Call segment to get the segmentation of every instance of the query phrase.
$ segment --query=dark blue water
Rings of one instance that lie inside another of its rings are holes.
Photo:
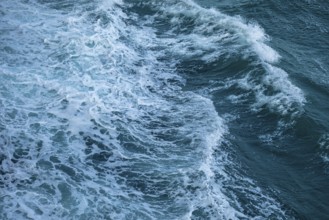
[[[95,1],[77,0],[1,0],[0,5],[0,219],[325,219],[329,218],[329,120],[328,116],[329,106],[329,3],[325,1],[307,0],[285,2],[280,0],[254,1],[236,0],[232,1],[152,0],[99,0]]]

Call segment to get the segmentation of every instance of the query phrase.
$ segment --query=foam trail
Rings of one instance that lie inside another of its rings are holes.
[[[329,135],[327,134],[323,134],[318,141],[318,144],[320,148],[320,156],[325,164],[329,164]]]
[[[232,48],[251,56],[258,55],[262,61],[271,62],[278,58],[274,52],[267,56],[261,50],[270,50],[263,44],[267,38],[259,27],[246,24],[239,18],[230,17],[212,9],[204,9],[191,1],[175,2],[153,2],[158,11],[153,19],[169,19],[173,25],[182,24],[192,16],[195,26],[184,33],[170,27],[166,37],[158,36],[157,27],[150,26],[151,17],[142,18],[128,10],[130,6],[121,1],[82,2],[78,4],[63,2],[34,2],[30,5],[25,2],[15,5],[10,1],[1,1],[2,5],[11,12],[2,16],[9,29],[0,39],[14,55],[3,51],[6,62],[1,63],[3,80],[1,86],[1,112],[0,116],[1,148],[1,189],[5,189],[5,195],[0,201],[0,217],[6,219],[20,218],[47,219],[183,219],[203,218],[208,219],[234,219],[254,217],[246,214],[245,209],[254,210],[256,217],[285,216],[279,203],[270,197],[253,182],[239,173],[239,168],[230,161],[226,147],[225,136],[228,132],[223,120],[218,114],[212,101],[192,91],[184,91],[185,80],[178,74],[177,65],[187,60],[200,60],[204,62],[211,62],[233,52]],[[252,208],[242,205],[234,192],[239,192]],[[210,36],[209,27],[219,31]],[[249,32],[254,27],[255,36]],[[208,40],[206,44],[198,42]],[[187,48],[182,54],[181,48]]]
[[[158,6],[160,10],[152,20],[157,22],[158,16],[172,24],[168,29],[167,36],[176,36],[162,39],[168,46],[169,53],[176,54],[180,59],[193,60],[202,60],[209,63],[223,60],[227,60],[237,54],[242,55],[242,59],[248,59],[256,57],[255,65],[261,65],[261,70],[258,66],[251,72],[242,74],[242,78],[238,80],[228,81],[227,85],[236,85],[252,93],[255,97],[255,102],[250,108],[256,111],[260,111],[264,106],[274,112],[283,115],[300,115],[303,111],[303,106],[306,100],[302,91],[290,81],[287,73],[274,65],[280,60],[280,55],[272,48],[267,44],[269,38],[261,27],[254,23],[248,23],[240,17],[234,17],[226,15],[213,8],[207,9],[200,6],[192,1],[173,1],[173,3],[163,3]]]

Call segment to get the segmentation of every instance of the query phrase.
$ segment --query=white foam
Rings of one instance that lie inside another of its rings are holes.
[[[318,142],[320,149],[320,155],[323,161],[323,162],[328,163],[329,163],[329,134],[324,134],[319,138]]]
[[[218,54],[218,51],[225,50],[228,41],[236,42],[235,46],[244,42],[248,45],[253,53],[256,53],[262,62],[275,63],[280,59],[280,55],[272,48],[265,43],[270,40],[261,27],[254,23],[248,23],[238,16],[234,17],[226,15],[213,8],[209,9],[203,8],[192,1],[188,0],[177,4],[166,5],[162,10],[166,14],[174,15],[171,21],[177,30],[185,30],[183,19],[178,15],[183,15],[191,18],[196,25],[192,31],[188,34],[182,33],[177,36],[178,41],[175,42],[176,52],[192,56],[198,55],[203,56],[206,61],[211,60],[218,59],[222,53]],[[188,51],[190,47],[195,47],[195,51]],[[237,42],[236,38],[241,38]]]
[[[329,134],[323,134],[320,138],[318,142],[319,144],[321,149],[328,150],[329,148]]]
[[[208,62],[212,62],[218,59],[224,59],[228,56],[238,53],[247,56],[257,55],[261,64],[266,71],[264,76],[255,76],[242,78],[238,82],[240,87],[253,92],[256,98],[256,102],[251,108],[257,111],[264,106],[268,107],[271,111],[279,113],[283,115],[294,114],[300,114],[303,106],[306,100],[302,91],[290,81],[288,75],[285,71],[273,65],[280,60],[280,55],[272,48],[267,44],[270,39],[262,27],[255,23],[248,23],[243,18],[236,16],[229,16],[224,14],[213,8],[208,9],[204,8],[189,0],[174,4],[170,3],[164,3],[160,5],[161,13],[164,18],[171,17],[172,28],[168,36],[176,36],[173,38],[169,38],[162,40],[167,44],[171,53],[190,59],[199,59]],[[254,77],[262,78],[261,84],[255,84]],[[274,94],[267,94],[267,90],[275,89]],[[232,100],[238,101],[234,95],[231,95]],[[187,28],[183,25],[188,21],[189,26]],[[185,17],[187,21],[183,21]]]
[[[267,86],[272,87],[277,94],[270,96],[266,95],[261,91],[263,88],[259,91],[257,91],[256,95],[257,101],[253,107],[257,108],[264,105],[268,106],[270,110],[281,113],[283,115],[294,113],[300,114],[302,110],[300,109],[306,101],[303,92],[289,81],[287,73],[281,69],[273,66],[267,63],[265,66],[269,74],[264,77],[262,82]],[[297,107],[297,113],[296,109]]]
[[[225,50],[223,43],[242,38],[252,48],[266,40],[262,30],[252,36],[249,32],[250,25],[244,24],[240,18],[232,18],[213,9],[204,9],[191,1],[172,6],[163,2],[164,13],[182,13],[196,18],[197,28],[191,33],[168,39],[158,38],[152,28],[129,25],[129,19],[137,19],[126,15],[120,7],[125,6],[122,1],[102,1],[93,12],[105,16],[97,18],[85,11],[73,11],[58,15],[58,11],[35,5],[33,10],[49,10],[37,17],[50,25],[34,27],[37,38],[47,45],[33,44],[35,51],[30,51],[31,59],[41,59],[43,64],[21,64],[18,69],[7,67],[13,71],[24,71],[23,85],[28,78],[31,93],[24,93],[15,87],[10,88],[11,93],[19,95],[21,100],[25,100],[18,110],[23,114],[36,113],[23,119],[22,126],[8,134],[18,142],[10,141],[7,147],[5,169],[11,179],[5,182],[9,186],[6,195],[9,201],[4,204],[8,217],[19,218],[26,216],[36,219],[81,218],[85,217],[122,219],[128,216],[153,219],[170,218],[193,218],[197,209],[207,213],[207,217],[215,219],[232,219],[247,218],[237,200],[224,189],[225,184],[243,179],[225,170],[231,165],[224,150],[221,146],[227,129],[211,101],[192,92],[182,91],[181,86],[185,82],[177,74],[173,64],[160,61],[169,52],[190,57],[196,56],[207,61],[214,61],[223,54],[219,48]],[[23,141],[29,156],[21,155],[22,164],[12,162],[14,151],[19,148]],[[211,30],[208,23],[216,21],[212,28],[217,28],[218,19],[223,27],[228,27],[230,31],[224,31],[215,36],[206,36]],[[253,188],[258,196],[254,201],[263,196],[263,192],[247,180],[243,190]],[[261,207],[265,209],[281,209],[272,199],[263,199],[269,203]],[[30,37],[21,36],[21,50],[29,49]],[[93,163],[93,157],[103,152],[111,154],[108,158]],[[167,49],[166,42],[171,42],[171,49],[154,50],[154,45]],[[253,52],[259,54],[268,48],[261,46]],[[267,57],[263,60],[273,60],[274,54]],[[183,55],[178,53],[188,46]],[[12,106],[17,106],[18,101],[12,101]],[[174,24],[181,21],[172,18]],[[24,184],[32,176],[31,183]],[[23,181],[23,189],[17,185]],[[179,214],[170,211],[180,209]],[[27,26],[21,26],[24,31]]]

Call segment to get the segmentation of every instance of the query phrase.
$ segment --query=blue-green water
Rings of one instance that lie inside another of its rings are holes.
[[[281,1],[209,0],[205,1],[179,0],[160,1],[156,0],[58,0],[0,0],[0,219],[329,219],[329,213],[329,100],[329,2],[319,0]]]

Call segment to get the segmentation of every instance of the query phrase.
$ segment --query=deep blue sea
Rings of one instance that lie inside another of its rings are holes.
[[[65,219],[86,220],[110,219],[115,220],[188,220],[207,219],[220,220],[305,219],[316,220],[329,219],[329,1],[325,0],[59,0],[0,0],[0,220],[18,220],[22,219],[49,220]]]

